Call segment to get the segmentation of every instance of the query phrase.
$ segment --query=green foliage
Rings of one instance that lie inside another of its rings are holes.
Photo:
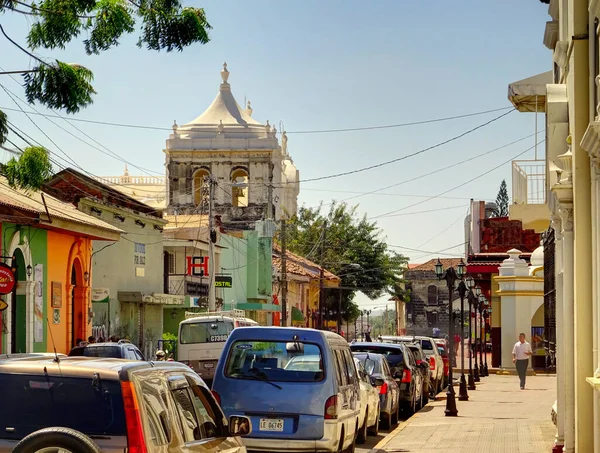
[[[0,110],[0,145],[3,145],[6,141],[6,137],[8,134],[8,127],[7,116],[4,112]]]
[[[357,212],[357,206],[351,207],[344,203],[334,203],[327,213],[323,213],[321,208],[300,208],[296,216],[291,219],[289,227],[288,249],[324,267],[342,278],[342,288],[353,288],[342,290],[342,309],[348,313],[343,318],[352,322],[359,314],[358,306],[351,302],[357,289],[373,300],[387,293],[392,295],[401,281],[401,277],[407,265],[407,258],[387,249],[387,244],[376,222],[369,222],[365,216],[360,217]],[[330,289],[326,295],[328,308],[334,310],[339,306],[339,289]]]
[[[7,179],[10,186],[24,190],[38,190],[47,179],[52,176],[52,165],[50,161],[48,151],[41,147],[27,147],[18,159],[12,158],[1,168],[1,172]]]
[[[507,190],[507,185],[505,180],[503,179],[501,183],[499,191],[496,199],[497,209],[495,215],[497,217],[505,217],[509,215],[509,198]]]
[[[53,109],[60,109],[70,113],[75,113],[92,103],[92,96],[96,93],[92,85],[93,75],[91,71],[77,64],[69,64],[40,56],[39,49],[65,49],[69,43],[83,34],[88,37],[82,41],[87,55],[98,54],[118,45],[121,36],[140,30],[138,45],[153,50],[180,51],[195,43],[207,44],[210,40],[208,33],[211,27],[202,8],[184,7],[179,0],[142,0],[138,3],[134,0],[42,0],[39,4],[31,0],[0,0],[0,13],[14,12],[34,17],[27,36],[27,48],[21,46],[7,34],[0,24],[0,40],[4,39],[22,51],[37,63],[37,67],[24,69],[25,90],[28,102],[33,103],[38,102]],[[7,134],[6,115],[0,110],[0,143],[4,142]]]
[[[37,71],[25,75],[26,85],[25,89],[28,102],[33,104],[37,101],[51,108],[64,109],[69,113],[76,113],[82,108],[92,103],[91,95],[96,93],[90,83],[93,78],[92,72],[80,65],[71,65],[57,61],[55,66],[49,66],[41,65],[37,67]]]
[[[162,339],[166,341],[177,341],[177,335],[167,332],[166,332],[162,334]]]

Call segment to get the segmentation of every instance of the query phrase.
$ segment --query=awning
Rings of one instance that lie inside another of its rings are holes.
[[[508,98],[518,111],[523,112],[545,112],[546,108],[546,85],[554,83],[552,70],[522,80],[511,83],[508,87]]]

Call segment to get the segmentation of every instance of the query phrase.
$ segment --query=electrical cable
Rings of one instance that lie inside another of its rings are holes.
[[[374,216],[369,218],[369,220],[386,217],[393,217],[393,214],[397,213],[404,210],[427,202],[437,198],[441,195],[444,195],[448,193],[466,185],[476,180],[481,178],[516,159],[544,142],[546,140],[543,140],[532,146],[523,151],[518,154],[487,171],[482,173],[467,181],[431,197],[425,200],[423,200],[405,207]]]

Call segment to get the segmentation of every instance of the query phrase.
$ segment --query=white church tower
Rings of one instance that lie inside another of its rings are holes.
[[[253,118],[249,101],[245,109],[240,107],[233,96],[228,80],[230,74],[225,63],[221,72],[222,81],[217,96],[207,110],[194,120],[181,126],[174,124],[172,133],[166,141],[167,195],[167,214],[198,214],[207,213],[208,207],[205,177],[212,176],[216,183],[214,194],[214,214],[220,216],[225,226],[229,223],[237,229],[251,227],[254,222],[266,217],[270,184],[272,186],[273,214],[276,220],[296,213],[299,188],[299,173],[287,151],[287,137],[284,130],[279,143],[278,130],[267,121],[263,124]]]

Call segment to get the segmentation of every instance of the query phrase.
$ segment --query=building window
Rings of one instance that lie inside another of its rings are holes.
[[[428,286],[428,305],[438,305],[438,290],[437,286],[433,285],[429,285],[431,286]]]
[[[199,169],[194,173],[193,178],[193,182],[194,204],[197,206],[204,203],[208,204],[209,194],[209,188],[207,179],[211,174],[205,169]]]
[[[436,312],[427,312],[426,317],[427,315],[427,319],[428,327],[438,327],[438,313]]]
[[[176,258],[175,253],[169,252],[168,253],[168,275],[172,275],[176,274]]]
[[[231,174],[232,190],[232,205],[235,207],[244,207],[248,206],[248,172],[243,169],[237,169]]]

